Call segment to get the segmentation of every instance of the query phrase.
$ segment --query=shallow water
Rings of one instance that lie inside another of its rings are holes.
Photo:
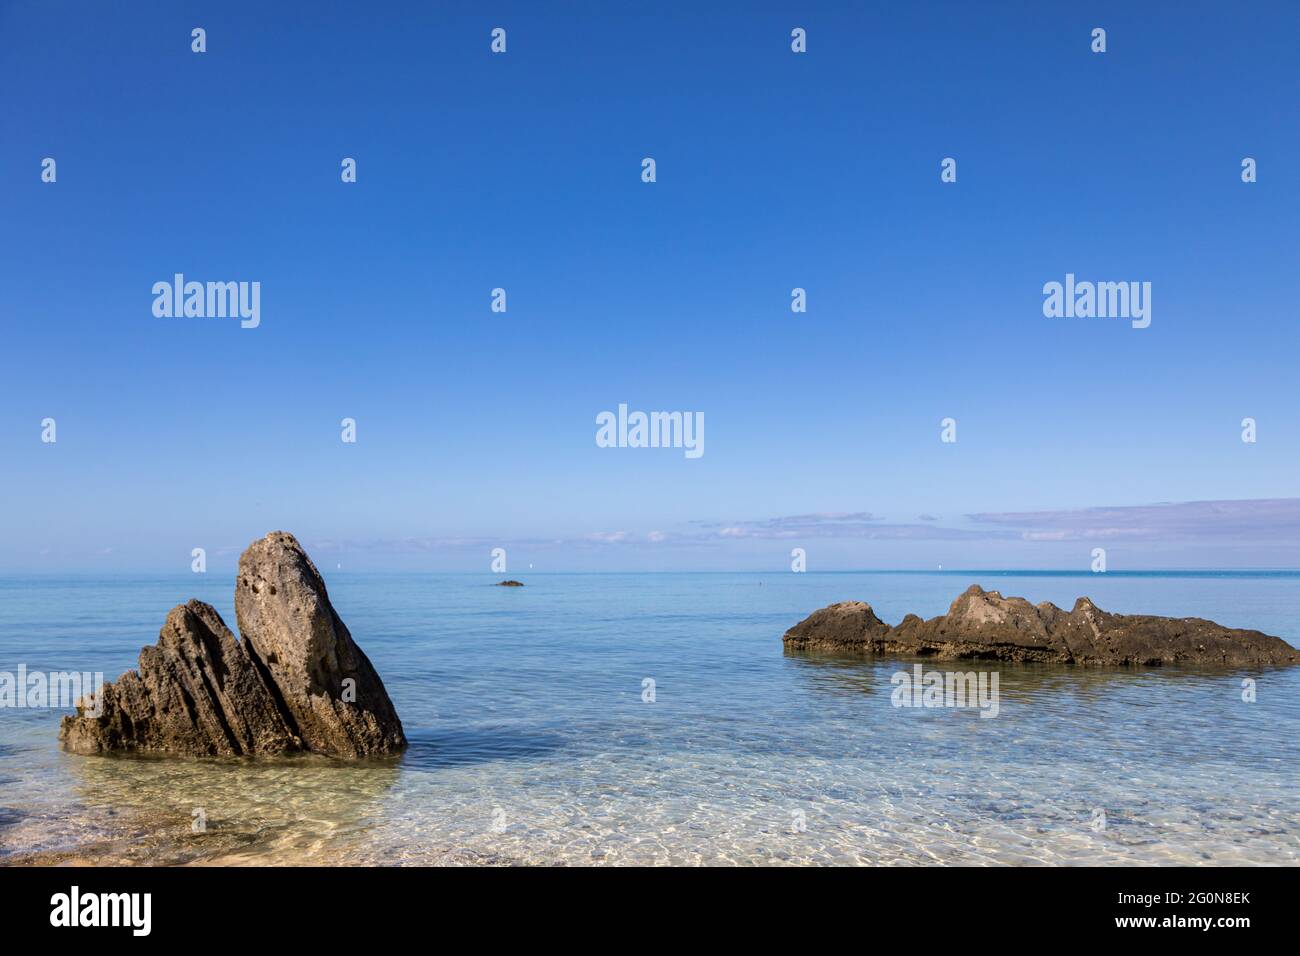
[[[908,611],[937,615],[970,583],[1068,607],[1083,593],[1107,610],[1205,617],[1300,642],[1300,573],[1085,575],[1002,573],[615,574],[529,575],[526,588],[499,588],[480,575],[326,575],[335,606],[386,682],[412,744],[399,760],[351,765],[316,758],[270,761],[77,757],[57,750],[58,710],[0,709],[0,862],[283,863],[962,863],[1300,863],[1300,671],[1100,670],[929,662],[928,670],[997,669],[999,716],[984,720],[977,709],[894,708],[889,678],[912,662],[833,659],[783,654],[780,635],[813,609],[839,599],[866,599],[890,623]],[[113,680],[153,641],[169,607],[193,595],[213,603],[233,628],[232,583],[218,575],[166,578],[0,578],[0,670],[100,671]],[[1242,677],[1257,679],[1257,701],[1242,701]],[[655,701],[642,701],[644,679],[654,679]],[[207,829],[193,832],[199,810]]]

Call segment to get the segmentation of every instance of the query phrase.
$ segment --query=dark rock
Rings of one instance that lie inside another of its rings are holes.
[[[59,734],[65,748],[81,754],[125,749],[211,755],[277,753],[298,749],[298,742],[275,703],[274,697],[249,657],[245,644],[236,640],[213,607],[193,599],[169,612],[156,645],[142,648],[138,669],[101,688],[100,717],[64,717]]]
[[[508,587],[523,587],[524,583],[514,580],[506,580],[499,583],[497,586]]]
[[[139,668],[102,687],[96,718],[82,702],[75,717],[64,717],[59,734],[65,749],[86,754],[124,750],[193,755],[252,755],[306,751],[348,757],[399,752],[406,744],[401,725],[380,679],[331,606],[322,579],[294,537],[278,531],[251,545],[240,559],[235,606],[243,640],[237,640],[212,607],[193,600],[170,611],[156,645],[141,649]]]
[[[1112,614],[1098,609],[1087,597],[1079,598],[1069,613],[1046,601],[1035,606],[1022,598],[1005,598],[999,593],[973,585],[953,602],[947,614],[926,621],[910,613],[894,628],[881,622],[868,604],[847,601],[818,610],[785,633],[783,641],[788,650],[864,654],[882,656],[927,656],[939,659],[988,659],[1014,662],[1095,665],[1158,665],[1165,664],[1274,665],[1300,663],[1300,652],[1282,640],[1253,630],[1230,629],[1204,619]]]
[[[891,628],[878,618],[869,604],[853,601],[838,603],[820,609],[788,631],[784,638],[785,645],[792,650],[839,650],[854,652],[870,649],[871,653],[882,653],[881,643]]]

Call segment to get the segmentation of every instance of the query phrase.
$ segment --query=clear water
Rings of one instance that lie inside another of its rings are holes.
[[[531,575],[523,589],[493,587],[486,576],[327,575],[334,604],[384,678],[412,743],[402,759],[354,766],[313,758],[271,761],[78,757],[57,749],[58,711],[0,710],[0,863],[539,863],[736,864],[769,863],[1298,863],[1300,851],[1300,667],[1262,672],[1194,670],[1081,670],[1000,666],[1000,715],[982,720],[974,710],[894,708],[889,677],[909,663],[786,656],[782,632],[817,607],[840,599],[868,599],[885,620],[940,613],[970,583],[1067,606],[1084,593],[1108,610],[1206,617],[1300,641],[1300,574],[1080,575],[1005,573],[611,574]],[[192,596],[212,602],[233,627],[232,581],[192,575],[166,579],[0,579],[0,670],[99,670],[110,680],[132,665],[172,605]],[[1245,676],[1257,678],[1257,702],[1241,700]],[[642,701],[644,678],[655,680],[655,702]],[[206,816],[206,832],[191,830],[196,808]]]

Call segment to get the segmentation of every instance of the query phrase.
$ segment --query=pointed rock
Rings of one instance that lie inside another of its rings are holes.
[[[276,688],[292,728],[308,751],[350,757],[400,752],[406,745],[401,723],[380,678],[331,605],[321,576],[297,540],[286,532],[274,532],[246,548],[239,561],[235,600],[237,623],[250,657]]]
[[[380,679],[331,606],[322,579],[294,537],[278,531],[251,545],[240,559],[235,608],[244,639],[238,641],[211,606],[193,600],[170,611],[156,645],[142,648],[137,669],[102,687],[97,699],[81,701],[76,717],[64,717],[59,731],[64,748],[82,754],[129,751],[193,755],[259,755],[303,750],[342,757],[396,753],[406,746],[401,724]]]

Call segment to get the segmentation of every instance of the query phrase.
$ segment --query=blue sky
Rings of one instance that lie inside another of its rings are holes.
[[[1300,566],[1295,477],[1300,469],[1300,404],[1296,380],[1300,123],[1296,4],[965,3],[849,4],[501,4],[324,5],[0,3],[0,301],[5,347],[0,355],[1,569],[42,571],[171,568],[203,545],[217,567],[271,528],[291,530],[326,560],[351,566],[486,570],[490,546],[507,546],[513,569],[786,568],[793,545],[807,548],[810,567],[1086,567],[1093,545],[1109,547],[1111,567]],[[1152,282],[1152,327],[1136,331],[1123,319],[1044,318],[1042,286],[1071,272],[1083,279]],[[595,416],[624,402],[634,409],[703,411],[707,453],[595,447]],[[191,279],[260,281],[261,323],[153,316],[151,286],[179,271]],[[1150,504],[1264,500],[1263,504],[1150,510]],[[940,159],[957,158],[958,182],[940,183]],[[808,289],[808,313],[790,313],[794,286]],[[341,158],[357,158],[358,182],[340,182]],[[507,289],[508,313],[488,310],[493,287]],[[505,27],[508,53],[492,55],[489,32]],[[940,443],[942,418],[958,420],[958,442]],[[790,52],[794,26],[808,30],[808,53]],[[1244,156],[1258,160],[1258,183],[1240,182]],[[1257,419],[1258,443],[1242,443],[1240,420]],[[340,442],[342,418],[357,419],[357,443]],[[193,27],[206,28],[208,52],[190,52]],[[1107,53],[1089,51],[1095,26],[1107,29]],[[57,444],[40,442],[43,418],[57,420]],[[45,156],[57,159],[57,183],[40,182]],[[640,181],[645,156],[657,160],[657,183]]]

